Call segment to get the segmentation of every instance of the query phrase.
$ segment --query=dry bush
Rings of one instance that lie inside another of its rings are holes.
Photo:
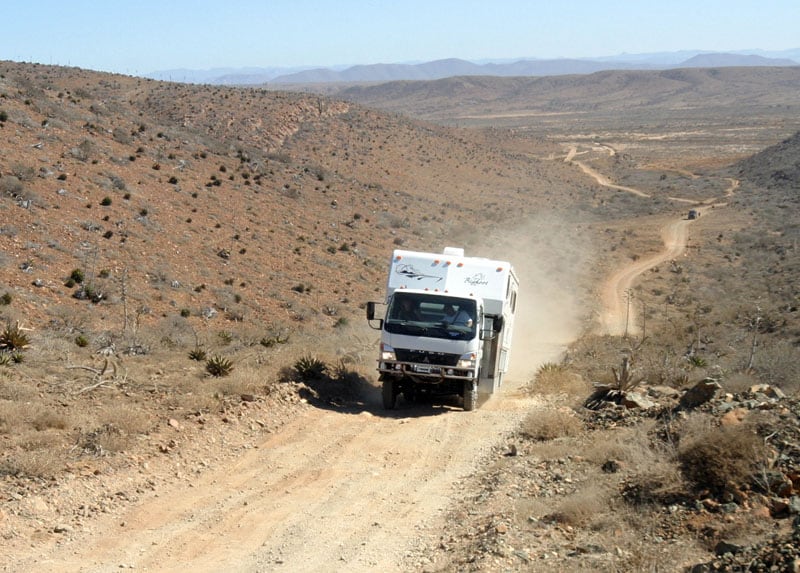
[[[18,475],[30,477],[45,478],[50,478],[62,471],[67,458],[63,432],[51,429],[42,431],[28,430],[21,431],[18,426],[14,431],[15,435],[7,442],[4,448],[4,458],[0,463],[0,474]]]
[[[124,435],[130,436],[140,434],[146,434],[153,426],[153,420],[151,415],[147,410],[143,409],[137,408],[135,404],[113,404],[115,405],[105,406],[98,414],[98,422],[102,425],[112,425],[116,428]]]
[[[31,427],[37,431],[56,430],[66,430],[70,425],[70,417],[63,412],[42,404],[34,402],[13,400],[0,402],[0,433],[14,433],[18,434]]]
[[[0,462],[0,474],[16,475],[39,478],[51,478],[58,474],[63,469],[66,458],[64,454],[57,449],[46,448],[12,453],[5,459]]]
[[[681,434],[677,455],[684,477],[698,490],[707,489],[716,494],[749,486],[759,466],[767,457],[768,453],[762,439],[747,425],[723,426],[718,427],[704,415],[690,416]]]
[[[228,377],[210,379],[207,386],[215,396],[235,396],[245,394],[252,394],[256,395],[266,393],[267,385],[267,381],[264,376],[264,372],[258,366],[243,366],[232,371]]]
[[[66,430],[70,425],[70,419],[68,415],[63,412],[41,404],[35,404],[30,406],[31,411],[28,414],[29,424],[38,431],[49,429]]]
[[[634,468],[633,472],[626,481],[623,496],[627,501],[637,504],[670,504],[686,497],[686,484],[678,463],[670,456],[655,460],[650,464]]]
[[[12,401],[2,400],[0,403],[0,434],[9,434],[18,429],[24,423],[24,414],[18,404]]]
[[[582,421],[578,417],[570,408],[548,408],[530,412],[519,429],[524,438],[540,441],[552,440],[556,438],[577,436],[583,429]]]
[[[597,484],[588,484],[587,486],[568,496],[558,504],[556,510],[546,517],[559,523],[575,527],[585,525],[601,514],[609,510],[609,492]]]
[[[722,385],[725,391],[730,393],[737,394],[745,392],[752,386],[761,383],[753,374],[746,372],[735,372],[723,378]]]
[[[778,386],[788,395],[796,395],[800,389],[800,349],[793,341],[782,340],[764,345],[755,355],[753,363],[759,378],[763,382]]]
[[[599,465],[603,464],[610,460],[614,460],[620,462],[626,466],[634,468],[649,465],[658,460],[662,453],[653,448],[649,434],[657,423],[653,420],[645,420],[637,426],[618,428],[612,432],[606,432],[595,434],[593,440],[584,446],[583,455],[589,460]]]
[[[536,392],[546,395],[566,395],[569,397],[584,399],[591,390],[590,386],[580,375],[570,371],[565,366],[549,363],[541,366],[536,373],[534,380],[534,388]]]

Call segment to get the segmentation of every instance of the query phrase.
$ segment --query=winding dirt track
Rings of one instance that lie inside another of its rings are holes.
[[[665,249],[656,254],[639,260],[613,273],[607,280],[602,289],[601,327],[604,333],[619,336],[638,332],[635,304],[628,304],[634,282],[643,273],[669,260],[677,259],[685,252],[689,237],[689,226],[693,221],[685,217],[668,223],[660,230]],[[628,192],[648,199],[651,195],[634,188],[617,185],[606,177],[584,163],[575,159],[578,154],[577,147],[569,146],[564,161],[576,165],[586,174],[594,178],[599,185],[613,189]],[[700,215],[715,207],[722,207],[726,203],[719,203],[715,197],[699,202],[695,200],[677,197],[668,197],[671,201],[700,205],[696,209]],[[728,179],[729,185],[725,193],[726,198],[733,195],[739,184],[736,179]],[[602,146],[602,150],[614,154],[613,148]]]
[[[628,296],[635,280],[646,271],[666,261],[676,259],[685,251],[688,238],[688,226],[691,220],[685,219],[670,222],[662,228],[661,232],[665,247],[660,253],[637,261],[631,265],[616,272],[606,281],[602,293],[603,310],[601,317],[601,322],[605,333],[618,336],[633,334],[638,331],[635,318],[635,307],[632,303],[628,309]]]

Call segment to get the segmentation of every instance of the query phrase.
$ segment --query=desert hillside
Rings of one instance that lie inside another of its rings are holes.
[[[8,549],[0,564],[6,571],[104,571],[131,567],[154,570],[539,571],[741,570],[748,563],[785,570],[799,559],[796,499],[800,493],[798,256],[798,68],[734,68],[602,73],[554,78],[458,78],[323,90],[330,95],[170,83],[69,68],[2,62],[0,66],[0,461],[0,532]],[[374,365],[378,336],[364,320],[365,301],[382,301],[388,257],[394,247],[437,251],[446,245],[514,262],[522,283],[510,379],[501,393],[470,414],[453,401],[409,403],[387,413],[380,406]]]

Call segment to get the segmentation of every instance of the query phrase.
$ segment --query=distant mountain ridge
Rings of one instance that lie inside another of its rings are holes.
[[[385,82],[403,80],[433,80],[459,76],[496,76],[500,77],[587,74],[608,70],[657,70],[686,67],[716,67],[791,66],[800,65],[800,48],[775,52],[752,51],[717,53],[697,50],[644,54],[624,54],[614,57],[546,59],[522,58],[514,60],[499,60],[480,63],[454,58],[418,63],[399,63],[307,68],[226,68],[207,70],[171,70],[154,72],[146,76],[153,79],[190,83],[233,85],[334,83]]]

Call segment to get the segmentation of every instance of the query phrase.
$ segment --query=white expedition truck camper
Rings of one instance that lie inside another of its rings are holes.
[[[519,283],[510,263],[474,257],[465,257],[463,249],[447,247],[442,254],[395,250],[390,263],[385,302],[386,313],[383,319],[375,317],[376,302],[367,303],[366,313],[371,327],[381,330],[380,354],[378,360],[384,408],[393,409],[400,394],[408,401],[414,401],[426,395],[442,395],[455,394],[462,396],[464,410],[473,410],[478,406],[479,393],[484,399],[499,389],[508,366],[517,295]]]

